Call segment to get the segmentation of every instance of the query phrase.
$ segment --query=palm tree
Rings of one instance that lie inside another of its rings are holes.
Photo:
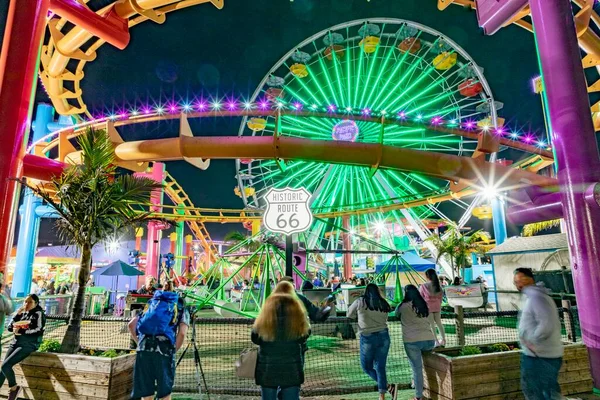
[[[528,237],[533,236],[542,231],[546,230],[560,226],[560,219],[553,219],[555,220],[550,220],[524,225],[523,230],[523,236]]]
[[[463,235],[457,225],[450,225],[449,228],[443,236],[434,235],[426,239],[433,243],[437,251],[437,255],[436,264],[442,257],[446,256],[449,258],[453,273],[457,274],[463,268],[470,266],[470,254],[473,252],[478,252],[482,251],[482,247],[478,242],[489,238],[489,235],[485,232],[478,230],[467,235]]]
[[[117,162],[112,144],[106,131],[90,129],[77,139],[82,152],[81,164],[68,166],[61,176],[55,178],[44,186],[33,186],[25,181],[21,182],[55,208],[60,217],[56,221],[57,234],[66,244],[76,246],[81,253],[78,281],[79,285],[66,332],[61,345],[61,352],[73,354],[79,350],[80,342],[80,327],[84,309],[86,285],[90,275],[92,248],[99,243],[104,242],[120,232],[149,219],[149,213],[135,211],[129,206],[133,203],[149,204],[151,191],[163,186],[150,179],[117,173]]]

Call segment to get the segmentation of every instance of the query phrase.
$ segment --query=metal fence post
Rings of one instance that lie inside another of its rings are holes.
[[[466,340],[465,340],[464,317],[464,311],[462,306],[458,305],[459,306],[455,306],[455,313],[456,317],[455,321],[456,325],[456,333],[458,337],[458,342],[459,346],[465,346]]]
[[[564,316],[564,322],[565,328],[567,335],[568,340],[574,343],[577,341],[577,336],[575,326],[573,319],[571,308],[571,300],[562,300],[562,306],[565,311],[563,314]]]

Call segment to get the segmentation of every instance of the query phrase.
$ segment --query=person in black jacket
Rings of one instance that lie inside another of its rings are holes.
[[[261,386],[261,392],[262,400],[276,400],[279,391],[283,400],[299,400],[300,387],[304,380],[304,354],[306,350],[306,342],[310,334],[310,327],[304,306],[294,294],[274,293],[265,302],[254,324],[251,336],[251,341],[259,346],[255,375],[255,383]],[[292,285],[287,282],[281,282],[277,285],[289,285],[287,292],[293,291]]]
[[[0,383],[0,389],[7,379],[10,388],[9,393],[8,400],[13,400],[17,399],[21,387],[17,385],[13,367],[38,349],[43,337],[46,319],[43,309],[39,306],[39,300],[38,296],[34,294],[30,294],[25,300],[23,305],[16,313],[8,327],[9,331],[14,333],[14,338],[9,347],[4,360],[1,366]]]
[[[322,307],[318,307],[309,300],[301,294],[297,293],[295,294],[304,306],[311,322],[323,322],[328,319],[330,315],[333,308],[334,300],[333,296],[327,298],[326,302]],[[293,277],[285,276],[280,279],[280,282],[287,282],[293,285]]]

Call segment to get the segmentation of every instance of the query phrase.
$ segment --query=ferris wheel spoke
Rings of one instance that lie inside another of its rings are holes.
[[[375,50],[372,54],[368,59],[370,60],[367,74],[365,83],[364,83],[360,101],[356,104],[361,108],[365,107],[364,101],[367,89],[368,90],[371,77],[374,68],[377,63],[377,56],[379,52],[382,47],[381,44],[376,46]],[[385,23],[382,29],[382,34],[385,27]]]
[[[375,84],[373,85],[365,103],[364,108],[371,104],[371,99],[376,89],[381,81],[382,75],[386,70],[388,64],[393,55],[396,53],[396,46],[398,39],[396,38],[391,46],[387,46],[387,54],[382,64],[379,69],[379,72],[375,80]],[[381,93],[386,88],[382,88],[378,91]],[[388,41],[389,43],[389,36]]]
[[[320,52],[316,45],[313,41],[313,45],[316,51],[318,58],[319,66],[323,72],[332,94],[334,100],[336,104],[341,104],[336,94],[336,90],[334,88],[333,81],[329,75],[329,68],[323,59],[322,52]],[[337,70],[337,64],[335,56],[335,51],[332,51],[333,56],[332,61],[336,73],[339,92],[342,103],[344,102],[342,89],[338,71]]]
[[[425,74],[423,74],[416,80],[404,91],[398,97],[396,101],[390,105],[390,109],[396,109],[402,111],[409,103],[414,102],[420,98],[424,95],[430,93],[434,89],[438,87],[448,80],[448,78],[458,73],[465,68],[464,66],[458,69],[451,74],[447,77],[444,76],[444,74],[440,74],[440,78],[435,80],[424,89],[420,90],[419,93],[414,96],[411,96],[411,99],[396,107],[396,102],[400,101],[406,94],[410,93],[415,86],[423,80],[430,76],[431,72],[435,71],[435,66],[430,66]],[[410,110],[411,113],[417,110]]]

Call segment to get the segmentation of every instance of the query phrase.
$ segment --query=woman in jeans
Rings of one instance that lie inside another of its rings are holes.
[[[347,314],[348,318],[354,318],[358,317],[358,332],[360,336],[360,359],[362,368],[364,372],[377,382],[380,400],[385,399],[385,393],[388,391],[394,395],[394,386],[387,384],[386,369],[387,358],[390,346],[390,338],[387,325],[388,314],[391,312],[391,307],[381,294],[377,285],[371,283],[366,286],[364,295],[354,301],[348,310]]]
[[[0,382],[0,389],[6,380],[8,380],[9,388],[8,400],[16,400],[21,389],[17,384],[13,367],[22,361],[38,349],[42,341],[46,319],[44,312],[39,305],[39,300],[38,296],[34,294],[30,294],[25,300],[23,306],[16,313],[7,329],[15,334],[14,338],[9,347],[1,367]]]
[[[429,313],[427,304],[419,292],[416,286],[408,284],[405,288],[405,293],[403,301],[396,310],[396,317],[401,320],[404,347],[413,373],[413,378],[416,395],[414,400],[421,400],[423,393],[423,364],[422,353],[433,350],[435,346],[435,338],[429,320]]]
[[[435,336],[435,328],[436,324],[442,340],[438,340],[436,334],[436,344],[440,346],[445,346],[446,341],[444,327],[441,318],[441,306],[443,298],[443,293],[438,276],[435,270],[431,268],[424,273],[429,281],[419,286],[419,292],[427,304],[430,316],[429,318],[432,330]]]
[[[306,312],[303,305],[295,294],[285,294],[293,292],[293,286],[288,282],[281,282],[277,285],[289,285],[290,287],[280,288],[266,300],[254,324],[251,336],[252,342],[258,345],[259,349],[255,375],[256,384],[261,386],[262,400],[276,400],[279,391],[283,400],[299,400],[300,387],[304,380],[304,354],[306,347],[306,342],[310,334],[310,328]]]

